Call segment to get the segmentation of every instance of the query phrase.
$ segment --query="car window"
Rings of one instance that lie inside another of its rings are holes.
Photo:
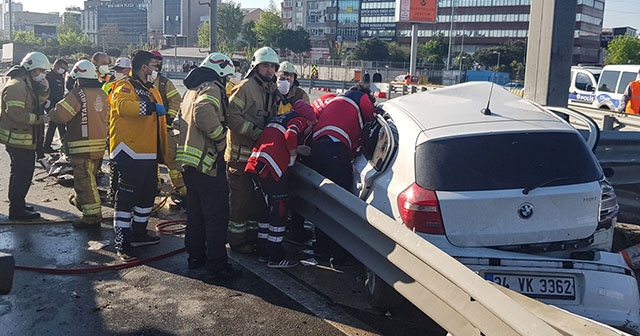
[[[373,168],[379,171],[386,168],[386,164],[397,147],[397,140],[398,136],[395,124],[389,119],[381,116],[376,118],[376,120],[367,125],[363,131],[363,136],[362,153]]]
[[[584,91],[588,91],[592,90],[593,86],[592,82],[589,76],[583,73],[578,73],[576,76],[575,83],[575,87],[580,90]]]
[[[626,89],[626,88],[630,82],[635,80],[637,76],[637,73],[631,72],[623,72],[620,81],[617,91],[618,92],[616,93],[623,94]]]
[[[620,72],[618,71],[603,71],[600,78],[598,90],[602,92],[614,92],[616,88],[617,83]]]
[[[579,134],[570,132],[530,132],[461,137],[430,141],[418,145],[416,149],[416,181],[419,186],[430,190],[455,191],[499,190],[520,188],[560,177],[569,178],[547,186],[583,183],[600,180],[603,176],[597,162]]]

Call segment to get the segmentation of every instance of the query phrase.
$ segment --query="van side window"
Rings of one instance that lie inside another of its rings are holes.
[[[630,82],[635,80],[637,75],[637,73],[631,72],[623,72],[620,81],[617,91],[618,92],[616,93],[623,94],[626,89],[626,88]]]
[[[599,91],[604,92],[615,92],[616,87],[618,79],[618,77],[620,73],[619,71],[603,71],[601,75],[599,86]]]
[[[575,81],[575,87],[580,90],[585,91],[590,91],[594,89],[593,84],[590,78],[585,74],[581,73],[577,73]]]

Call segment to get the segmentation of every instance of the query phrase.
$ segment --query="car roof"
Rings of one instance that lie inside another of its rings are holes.
[[[427,138],[458,136],[498,132],[545,131],[556,131],[577,132],[574,128],[552,113],[545,110],[529,101],[511,93],[499,85],[492,86],[490,82],[469,82],[431,91],[403,96],[389,100],[384,105],[385,110],[390,112],[393,118],[393,110],[399,110],[411,117],[423,131]],[[491,114],[487,116],[481,112],[487,105],[490,90],[493,90],[490,106]]]

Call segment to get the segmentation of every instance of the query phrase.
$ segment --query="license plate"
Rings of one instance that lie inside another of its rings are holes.
[[[573,277],[545,276],[522,275],[514,274],[485,273],[485,279],[515,291],[533,298],[571,300],[575,300],[575,281]]]

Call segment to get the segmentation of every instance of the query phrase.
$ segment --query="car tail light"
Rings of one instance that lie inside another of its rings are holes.
[[[400,214],[405,226],[414,231],[422,233],[444,235],[445,233],[442,218],[439,207],[439,203],[436,195],[434,191],[424,189],[414,183],[398,195],[398,207]]]
[[[601,180],[600,184],[602,191],[599,214],[598,226],[596,230],[605,229],[609,229],[613,224],[613,220],[617,215],[619,211],[619,206],[617,202],[617,197],[615,193],[612,185],[606,180]]]

